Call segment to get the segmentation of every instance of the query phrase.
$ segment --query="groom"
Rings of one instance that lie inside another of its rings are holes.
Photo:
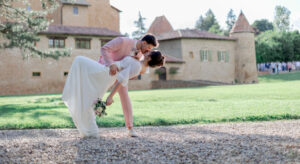
[[[110,73],[111,75],[115,75],[117,71],[119,71],[116,65],[112,64],[114,61],[118,61],[122,59],[126,56],[129,56],[133,51],[137,58],[138,58],[150,51],[152,49],[158,46],[158,43],[156,39],[153,35],[149,34],[146,34],[141,40],[137,40],[131,39],[127,37],[118,37],[110,41],[104,45],[101,49],[101,55],[99,61],[99,63],[103,64],[110,67]],[[121,86],[118,91],[122,105],[125,122],[125,124],[128,129],[129,136],[133,137],[137,137],[137,135],[133,129],[133,120],[132,107],[130,99],[128,95],[128,86],[124,87],[125,86]]]

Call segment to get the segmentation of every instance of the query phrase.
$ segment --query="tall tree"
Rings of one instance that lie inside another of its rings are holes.
[[[139,16],[138,20],[134,21],[135,27],[136,25],[137,30],[132,33],[132,35],[135,39],[139,39],[145,34],[146,30],[144,22],[145,19],[146,21],[146,18],[142,17],[140,10],[139,12]]]
[[[12,48],[19,48],[23,57],[35,56],[46,57],[57,59],[61,56],[67,56],[71,53],[67,50],[57,50],[47,51],[38,49],[35,45],[40,39],[38,36],[39,33],[47,30],[51,20],[46,17],[55,10],[59,5],[58,0],[40,0],[34,3],[40,3],[42,10],[37,11],[31,10],[30,3],[26,0],[0,0],[0,36],[1,40],[0,47],[1,49]],[[24,7],[18,8],[13,5],[17,3],[21,3]]]
[[[252,23],[252,27],[253,27],[257,29],[258,29],[258,33],[257,34],[264,32],[264,31],[273,30],[273,24],[266,19],[262,19],[260,20],[255,20],[253,24]]]
[[[276,6],[275,8],[275,12],[274,25],[276,30],[284,32],[284,31],[288,31],[289,30],[290,20],[290,16],[291,12],[285,7],[283,6]]]
[[[233,26],[236,21],[236,16],[231,8],[227,15],[227,18],[226,22],[227,26],[227,30],[230,31],[231,30]]]
[[[221,31],[220,28],[220,26],[217,21],[214,14],[210,8],[207,12],[206,11],[205,17],[200,16],[196,23],[195,27],[198,29],[207,31],[216,32]],[[211,27],[212,27],[212,29],[210,30]],[[213,28],[212,26],[214,26]]]
[[[203,24],[204,19],[202,15],[201,14],[199,18],[196,22],[195,28],[200,29],[200,30],[204,29]]]

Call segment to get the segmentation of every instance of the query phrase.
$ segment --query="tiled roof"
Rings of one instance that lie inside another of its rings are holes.
[[[246,18],[242,12],[241,12],[231,31],[229,32],[232,33],[246,32],[250,32],[254,33],[255,32],[254,30],[249,24]]]
[[[234,40],[236,39],[226,36],[219,35],[212,33],[210,33],[206,31],[201,31],[197,29],[187,29],[183,30],[178,30],[165,33],[161,34],[157,36],[157,39],[161,41],[162,40],[178,39],[183,38],[193,38],[208,39],[225,40]]]
[[[120,36],[122,35],[118,32],[112,31],[106,28],[87,27],[85,27],[70,26],[58,25],[50,25],[47,31],[41,32],[41,34],[62,34],[77,35],[81,35],[98,36]]]
[[[168,55],[164,55],[166,58],[166,63],[184,63],[186,62],[181,59]]]
[[[67,4],[71,4],[80,5],[85,5],[86,6],[91,5],[85,0],[59,0],[62,2],[60,3]]]
[[[156,17],[154,21],[152,23],[148,31],[147,32],[147,33],[151,33],[155,35],[158,35],[166,32],[173,31],[173,28],[169,22],[166,18],[165,16],[158,16],[160,17]]]

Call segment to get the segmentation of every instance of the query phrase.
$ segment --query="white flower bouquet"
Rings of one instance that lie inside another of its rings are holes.
[[[100,117],[107,115],[106,111],[105,113],[106,107],[106,102],[105,102],[98,98],[95,102],[94,100],[94,110],[96,115]]]

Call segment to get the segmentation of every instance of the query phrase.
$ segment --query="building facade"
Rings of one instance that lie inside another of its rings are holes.
[[[31,57],[23,60],[21,53],[18,49],[12,49],[0,50],[0,95],[32,94],[53,93],[61,93],[72,62],[77,55],[86,56],[97,61],[101,55],[100,50],[101,46],[110,40],[121,35],[119,32],[119,10],[109,4],[109,0],[76,0],[75,3],[68,3],[68,1],[60,0],[61,5],[54,13],[48,16],[54,20],[48,30],[39,34],[41,40],[37,43],[37,47],[44,50],[58,48],[72,48],[72,53],[70,57],[65,57],[58,60],[50,59],[43,59]],[[166,57],[166,62],[164,67],[153,69],[151,67],[149,73],[144,74],[135,80],[129,81],[129,89],[144,89],[159,88],[159,82],[170,84],[182,87],[189,86],[199,86],[204,83],[228,84],[245,83],[253,83],[257,82],[256,58],[254,39],[254,32],[245,17],[242,12],[230,33],[230,36],[222,36],[194,29],[177,30],[173,30],[172,26],[164,16],[158,17],[154,20],[148,31],[156,35],[159,41],[159,49]],[[33,4],[30,9],[38,9],[39,5]],[[25,7],[20,4],[16,4],[16,6]]]
[[[72,49],[70,57],[65,57],[58,60],[50,59],[49,58],[43,59],[36,57],[23,58],[19,49],[0,49],[0,95],[30,94],[53,93],[61,93],[71,64],[75,57],[79,55],[88,57],[95,60],[99,59],[101,46],[110,40],[121,35],[119,32],[119,10],[109,4],[109,0],[77,0],[72,3],[68,3],[67,1],[61,0],[59,7],[53,14],[49,15],[49,19],[53,19],[53,23],[50,25],[48,30],[39,34],[40,40],[36,45],[38,49],[47,50],[66,48]],[[40,10],[40,6],[39,1],[31,0],[31,6],[25,6],[21,2],[13,4],[16,7],[25,7],[29,10]],[[4,41],[3,37],[0,41]]]
[[[160,44],[158,49],[162,51],[165,55],[171,56],[183,61],[185,62],[174,67],[167,63],[166,66],[166,80],[178,80],[207,82],[225,84],[255,83],[258,82],[257,76],[254,31],[252,27],[249,24],[242,11],[230,32],[230,36],[224,36],[213,34],[208,32],[195,29],[175,30],[174,31],[167,19],[163,16],[156,18],[150,27],[148,33],[156,33]],[[175,74],[172,70],[178,70]]]

